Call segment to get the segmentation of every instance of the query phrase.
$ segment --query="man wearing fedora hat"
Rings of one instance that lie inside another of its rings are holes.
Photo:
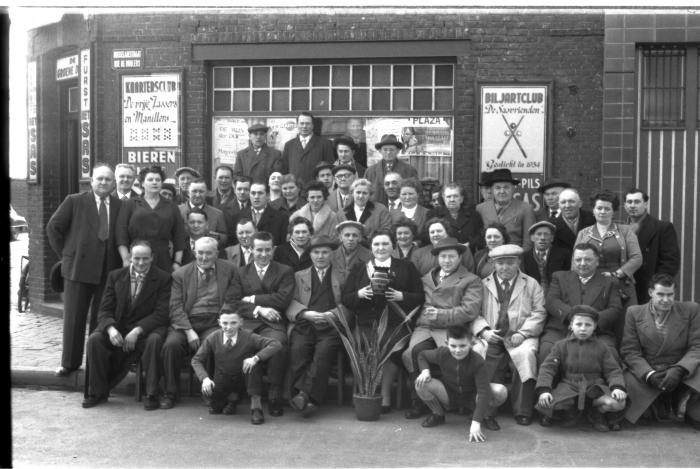
[[[478,202],[482,202],[492,200],[493,196],[491,187],[490,182],[490,176],[491,176],[490,172],[481,172],[480,179],[478,183],[480,190],[481,200]]]
[[[384,191],[384,179],[387,173],[392,172],[397,172],[403,179],[412,178],[417,178],[418,174],[416,168],[398,159],[398,152],[404,147],[394,134],[385,134],[375,146],[382,156],[382,160],[369,167],[365,174],[365,178],[372,182],[374,189],[372,200],[383,203],[386,199],[386,195]]]
[[[297,118],[297,122],[298,136],[286,142],[283,149],[282,156],[282,173],[286,174],[290,173],[295,175],[297,179],[302,181],[302,183],[307,183],[313,179],[313,172],[316,165],[322,161],[333,163],[335,159],[333,145],[329,140],[320,137],[314,134],[314,116],[308,112],[301,112]]]
[[[356,154],[358,150],[358,146],[351,137],[343,136],[334,139],[334,145],[337,157],[336,161],[334,163],[335,166],[343,165],[344,166],[352,166],[355,170],[357,177],[364,177],[367,168],[356,159]],[[365,151],[365,162],[366,160],[366,149]]]
[[[282,155],[279,150],[269,147],[266,140],[269,127],[260,123],[256,123],[248,126],[249,139],[250,145],[237,153],[236,160],[233,171],[234,176],[246,175],[252,178],[253,182],[267,182],[270,174],[276,171],[282,171]]]
[[[337,244],[330,236],[321,235],[312,237],[307,250],[314,265],[295,273],[295,287],[293,299],[285,311],[292,327],[290,333],[290,362],[292,377],[292,398],[289,405],[301,412],[303,417],[310,417],[318,408],[324,399],[328,383],[329,372],[340,346],[340,338],[332,324],[336,315],[348,312],[337,307],[341,302],[341,281],[331,263],[332,255]]]
[[[547,220],[553,223],[559,214],[560,213],[559,202],[559,195],[564,189],[572,187],[568,182],[555,180],[551,180],[542,185],[538,188],[538,192],[543,195],[543,201],[541,207],[534,213],[537,221]]]
[[[533,244],[533,249],[523,254],[523,272],[532,277],[540,283],[546,296],[553,272],[564,270],[568,271],[571,266],[571,251],[565,248],[552,245],[557,227],[549,221],[543,220],[532,225],[528,231],[530,239]]]
[[[455,325],[467,325],[480,314],[482,299],[482,281],[461,263],[461,255],[468,249],[454,237],[447,237],[439,241],[432,249],[432,254],[438,258],[438,265],[422,277],[422,281],[425,294],[425,303],[419,315],[407,349],[402,354],[403,363],[415,381],[418,369],[417,362],[419,351],[433,349],[446,343],[447,336],[447,327]],[[426,411],[412,386],[412,408],[406,414],[406,418],[417,418]]]
[[[528,230],[535,221],[534,211],[528,203],[514,197],[515,186],[520,184],[520,180],[513,178],[510,169],[497,169],[492,172],[488,181],[493,193],[493,200],[484,201],[477,205],[476,209],[482,219],[484,227],[493,222],[500,222],[506,227],[512,243],[519,245],[527,251],[533,247],[528,235]]]
[[[345,220],[337,225],[336,228],[341,244],[333,253],[332,262],[334,269],[341,280],[341,284],[345,282],[347,275],[350,271],[355,263],[367,263],[372,257],[370,250],[360,244],[364,236],[364,225],[356,221],[350,220]]]

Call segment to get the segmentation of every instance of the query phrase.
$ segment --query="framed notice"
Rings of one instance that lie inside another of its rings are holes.
[[[182,146],[182,75],[179,71],[171,73],[156,73],[121,76],[122,124],[122,161],[134,165],[138,170],[142,167],[153,165],[163,166],[166,175],[173,175],[175,170],[180,166]]]
[[[550,151],[551,83],[511,83],[507,84],[479,84],[480,109],[479,144],[478,152],[481,172],[490,172],[496,169],[509,169],[515,178],[523,180],[516,190],[516,195],[531,203],[536,211],[542,203],[537,189],[542,185],[547,173]]]

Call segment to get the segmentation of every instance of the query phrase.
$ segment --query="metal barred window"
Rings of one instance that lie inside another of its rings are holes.
[[[655,46],[642,49],[641,79],[642,117],[641,126],[646,127],[682,127],[685,123],[685,112],[684,108],[685,92],[685,80],[686,52],[685,48],[673,46]]]
[[[453,64],[347,64],[315,65],[225,66],[213,67],[213,113],[240,112],[345,111],[451,111],[453,107]]]

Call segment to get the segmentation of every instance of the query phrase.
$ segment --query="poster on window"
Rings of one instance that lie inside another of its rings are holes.
[[[548,150],[547,139],[549,112],[549,88],[548,84],[528,85],[512,85],[481,85],[480,90],[480,167],[482,172],[490,172],[496,169],[509,169],[515,178],[523,180],[516,190],[516,196],[528,201],[537,210],[541,204],[540,195],[537,191],[545,177]]]

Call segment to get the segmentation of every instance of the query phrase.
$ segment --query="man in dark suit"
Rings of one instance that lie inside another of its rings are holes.
[[[553,245],[571,250],[573,250],[577,235],[579,231],[595,223],[595,219],[592,213],[589,211],[581,209],[582,203],[578,191],[572,188],[566,188],[559,195],[559,202],[560,212],[553,223],[556,227],[556,231],[553,243]]]
[[[401,178],[406,179],[419,177],[416,168],[398,158],[398,152],[403,148],[403,144],[392,134],[387,134],[382,136],[381,140],[374,146],[382,154],[382,160],[370,166],[365,173],[365,178],[371,182],[375,192],[371,196],[371,200],[383,203],[386,199],[386,195],[384,185],[385,176],[390,172],[398,173]]]
[[[86,409],[106,401],[110,390],[127,374],[129,363],[142,359],[146,377],[146,396],[144,407],[147,411],[159,408],[158,393],[160,377],[160,353],[169,320],[168,306],[171,280],[170,274],[152,265],[153,257],[150,243],[137,240],[130,247],[130,266],[114,270],[108,276],[98,317],[98,324],[94,332],[88,337],[87,354],[90,370],[88,381],[88,395],[81,404]]]
[[[124,200],[139,197],[139,194],[132,189],[136,176],[136,170],[134,166],[129,164],[120,163],[116,165],[115,170],[116,188],[113,192],[113,195],[117,196],[120,200]]]
[[[543,198],[541,206],[535,213],[536,222],[545,220],[554,223],[554,221],[560,213],[559,202],[559,196],[563,189],[571,187],[571,186],[568,182],[560,181],[548,181],[537,189]]]
[[[526,252],[523,256],[522,271],[536,280],[540,283],[546,296],[554,272],[562,270],[570,270],[571,266],[571,251],[563,248],[552,245],[556,228],[553,224],[548,221],[540,221],[531,226],[529,230],[530,238],[533,244],[533,250]]]
[[[284,312],[292,299],[295,285],[294,272],[291,267],[273,261],[273,238],[269,232],[257,232],[253,237],[253,252],[254,262],[241,267],[236,275],[230,291],[233,308],[239,311],[244,319],[243,328],[252,332],[279,341],[283,349],[267,362],[267,375],[270,386],[268,394],[270,416],[283,416],[283,388],[285,375],[287,368],[287,322]]]
[[[661,273],[653,276],[649,283],[649,295],[651,299],[647,304],[629,307],[627,312],[622,343],[620,351],[627,366],[625,382],[631,403],[624,416],[633,423],[646,414],[659,420],[685,419],[695,429],[700,430],[700,307],[699,303],[675,301],[675,282],[669,275]]]
[[[188,235],[185,240],[185,247],[182,256],[182,265],[185,265],[196,260],[196,250],[195,245],[197,240],[203,237],[210,236],[209,231],[208,216],[206,211],[196,208],[190,211],[187,215],[186,222],[188,229]],[[219,258],[226,258],[224,250],[219,247]]]
[[[97,322],[97,314],[108,272],[122,266],[121,258],[118,252],[114,236],[117,217],[120,209],[120,200],[110,194],[114,188],[114,174],[111,168],[103,163],[93,167],[90,191],[67,196],[48,222],[46,229],[49,242],[52,248],[61,258],[61,273],[64,279],[64,310],[63,343],[61,365],[56,372],[56,376],[66,376],[81,367],[85,338],[85,327],[89,309],[90,313],[89,329],[91,333],[95,329]]]
[[[295,175],[298,181],[305,184],[313,180],[313,172],[315,167],[319,162],[324,161],[332,164],[335,160],[335,154],[333,144],[327,139],[314,135],[314,119],[313,115],[307,112],[301,112],[297,118],[298,136],[286,142],[283,149],[282,156],[282,173],[286,174],[290,173]]]
[[[218,254],[218,243],[213,237],[202,237],[195,242],[195,260],[172,273],[173,278],[170,301],[170,327],[162,350],[165,385],[165,393],[160,400],[160,409],[169,409],[173,407],[178,397],[179,391],[180,373],[184,363],[184,358],[188,351],[195,353],[204,339],[219,328],[218,319],[220,309],[227,303],[230,297],[228,293],[233,284],[235,268],[231,263],[217,258]]]
[[[225,246],[228,238],[228,228],[226,224],[225,217],[222,211],[206,203],[207,185],[203,178],[199,178],[192,181],[189,186],[189,199],[178,206],[182,218],[185,224],[185,233],[188,229],[187,221],[189,212],[194,209],[204,211],[207,215],[209,231],[210,235],[218,241],[221,246]]]
[[[217,208],[223,212],[225,222],[228,229],[228,239],[226,245],[229,246],[237,243],[236,232],[236,226],[238,222],[243,216],[249,217],[250,203],[250,187],[252,183],[252,179],[247,176],[235,176],[233,180],[233,186],[232,191],[234,196],[219,204]],[[213,205],[217,197],[212,197],[206,202]]]
[[[680,252],[675,229],[672,223],[656,219],[648,213],[648,206],[649,196],[639,189],[633,188],[626,192],[624,208],[629,217],[627,222],[636,233],[642,253],[643,261],[642,267],[635,272],[634,277],[636,284],[637,297],[640,304],[646,303],[649,299],[648,292],[648,282],[655,273],[665,273],[672,277],[676,276],[680,267]]]
[[[275,171],[282,172],[282,155],[279,150],[269,147],[266,142],[269,127],[259,123],[251,125],[248,129],[250,145],[246,148],[239,151],[237,154],[233,172],[235,176],[245,175],[250,177],[255,182],[267,183],[270,175]]]
[[[481,217],[477,212],[474,204],[465,204],[464,188],[458,183],[453,182],[443,185],[441,192],[444,205],[439,204],[428,213],[427,219],[436,218],[442,218],[447,221],[452,229],[452,234],[457,238],[460,243],[469,243],[469,247],[472,254],[485,246],[482,233],[483,225]],[[425,243],[429,242],[425,233],[418,233]]]
[[[250,208],[247,212],[243,212],[243,217],[252,219],[257,231],[259,232],[264,231],[269,232],[272,236],[275,247],[286,242],[287,233],[289,218],[287,214],[274,209],[269,204],[269,189],[267,183],[252,183],[250,191]]]
[[[233,169],[227,165],[219,165],[214,170],[214,174],[216,186],[207,196],[206,203],[221,210],[221,206],[235,201],[234,180],[234,176]]]
[[[237,267],[241,267],[252,262],[253,260],[252,252],[253,242],[253,237],[257,230],[256,229],[252,221],[248,218],[241,218],[237,224],[237,236],[239,243],[232,246],[226,247],[225,252],[226,258]]]
[[[542,363],[556,342],[565,338],[568,333],[568,321],[571,310],[574,306],[583,304],[594,308],[598,311],[599,319],[597,326],[599,337],[609,346],[615,357],[619,359],[617,348],[619,344],[624,316],[621,299],[616,284],[612,278],[604,276],[596,270],[599,264],[600,255],[594,244],[582,243],[575,247],[572,259],[571,271],[554,272],[545,303],[547,317],[543,333],[540,337],[538,356],[538,363]]]

